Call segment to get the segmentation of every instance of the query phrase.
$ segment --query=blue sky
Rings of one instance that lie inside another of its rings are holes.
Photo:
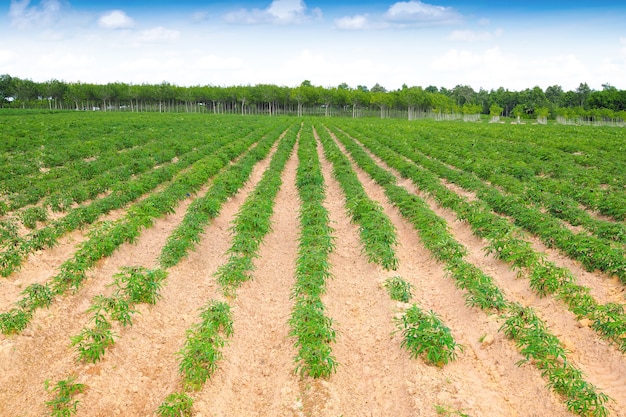
[[[599,0],[583,4],[569,1],[408,1],[330,1],[298,0],[236,1],[164,0],[141,1],[31,0],[0,0],[0,73],[41,81],[55,78],[67,81],[96,82],[158,83],[165,81],[180,85],[252,85],[261,83],[294,86],[305,80],[328,88],[344,82],[351,86],[380,84],[389,89],[401,88],[402,84],[453,88],[459,84],[488,89],[503,87],[513,90],[559,84],[566,90],[575,89],[582,81],[599,90],[604,82],[626,90],[626,6],[623,2]]]

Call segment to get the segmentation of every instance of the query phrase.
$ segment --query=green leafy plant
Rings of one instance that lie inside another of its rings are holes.
[[[83,328],[79,334],[71,338],[71,346],[75,346],[80,360],[85,362],[94,363],[101,359],[105,352],[106,348],[114,345],[114,333],[112,332],[111,325],[105,317],[99,314],[95,319],[95,326]]]
[[[162,269],[149,270],[143,267],[123,267],[120,272],[114,276],[114,283],[127,298],[129,303],[142,303],[155,304],[160,297],[159,292],[167,275],[166,271]]]
[[[0,329],[3,334],[16,334],[21,332],[28,324],[32,316],[32,313],[22,310],[24,309],[14,308],[9,311],[4,313],[0,313]]]
[[[412,290],[413,286],[409,283],[399,276],[395,276],[385,280],[384,285],[389,295],[393,300],[402,302],[407,303],[411,300],[412,296]]]
[[[221,349],[226,343],[226,337],[232,336],[232,321],[229,304],[212,300],[200,314],[202,321],[187,331],[187,337],[183,349],[178,353],[181,357],[179,371],[183,376],[183,383],[186,388],[193,390],[200,390],[206,380],[210,378],[217,368],[217,363],[222,357]]]
[[[434,311],[424,312],[415,304],[400,317],[396,319],[398,330],[402,335],[404,339],[401,345],[408,350],[413,358],[422,356],[427,363],[440,367],[457,358],[457,350],[463,350],[462,346],[457,344],[450,332],[450,329],[442,323]]]
[[[162,417],[192,417],[192,409],[194,401],[191,397],[184,393],[173,393],[168,395],[157,410],[157,414]]]
[[[39,308],[48,307],[51,305],[53,298],[53,291],[46,285],[39,284],[35,283],[30,285],[22,292],[23,298],[18,302],[18,306],[22,308],[26,311],[31,312]]]
[[[35,207],[30,207],[24,210],[20,213],[20,217],[24,226],[30,229],[36,229],[38,221],[43,222],[48,221],[48,215],[47,210],[43,207],[37,206],[33,206]]]
[[[75,376],[71,376],[66,379],[58,381],[52,389],[56,396],[51,400],[45,402],[50,411],[50,415],[54,417],[68,417],[77,412],[77,406],[79,401],[74,399],[74,395],[84,392],[86,388],[84,384],[76,382]],[[48,382],[45,383],[46,389],[47,391],[49,389]]]

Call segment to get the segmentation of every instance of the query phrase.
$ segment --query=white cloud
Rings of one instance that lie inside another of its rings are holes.
[[[77,54],[69,52],[67,53],[48,53],[44,54],[39,57],[39,63],[49,69],[70,69],[74,70],[78,68],[84,68],[82,69],[90,68],[95,62],[95,58],[87,54]]]
[[[157,27],[141,31],[140,31],[136,40],[141,43],[148,42],[153,42],[172,41],[177,39],[181,36],[179,31],[167,29],[161,26]]]
[[[456,83],[467,84],[489,88],[497,88],[501,86],[515,90],[520,90],[541,84],[542,89],[550,85],[558,84],[567,89],[577,85],[581,81],[589,78],[590,72],[586,65],[574,54],[552,55],[529,57],[510,52],[506,52],[496,47],[477,52],[465,50],[452,49],[432,60],[430,68],[442,74],[446,73],[453,75],[457,79]]]
[[[239,69],[243,66],[243,61],[238,58],[224,58],[216,55],[210,54],[199,58],[196,63],[196,68],[206,70],[230,70]]]
[[[621,48],[620,52],[623,54],[626,54],[626,38],[622,37],[620,37],[620,42]]]
[[[124,11],[120,10],[112,10],[105,14],[100,17],[99,22],[99,26],[106,29],[121,29],[130,28],[134,26],[134,20],[127,15]]]
[[[368,28],[370,26],[369,21],[367,15],[357,15],[352,17],[343,17],[335,20],[335,26],[340,29],[349,30],[359,30]]]
[[[320,9],[316,8],[309,11],[303,0],[274,0],[266,9],[242,9],[227,14],[223,17],[228,23],[251,24],[267,23],[286,24],[300,23],[313,18],[321,18],[321,13]]]
[[[21,29],[25,29],[30,28],[36,25],[49,24],[58,19],[64,4],[59,0],[41,0],[38,5],[30,5],[31,0],[11,0],[9,8],[9,16],[12,26]]]
[[[452,8],[448,7],[433,5],[413,0],[411,1],[403,1],[394,3],[384,14],[376,16],[371,16],[364,14],[352,16],[347,16],[335,19],[335,28],[347,30],[382,29],[418,27],[447,24],[460,22],[462,18],[460,14]]]
[[[497,29],[494,33],[486,31],[480,32],[469,30],[456,30],[451,33],[447,38],[454,41],[473,42],[489,41],[501,36],[503,32],[501,29]]]
[[[407,1],[394,3],[383,16],[385,20],[396,22],[415,23],[435,23],[439,24],[456,22],[460,20],[460,15],[453,8],[429,4],[418,1]]]
[[[17,55],[14,51],[10,50],[0,50],[0,64],[4,64],[7,63],[12,62]]]

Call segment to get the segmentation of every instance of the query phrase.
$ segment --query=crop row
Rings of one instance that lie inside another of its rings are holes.
[[[233,234],[231,246],[228,251],[229,258],[227,262],[219,268],[216,274],[217,281],[227,295],[234,295],[236,288],[249,279],[254,268],[253,261],[264,238],[271,229],[270,219],[273,213],[276,195],[282,183],[281,174],[295,144],[297,131],[292,128],[281,141],[268,169],[253,192],[245,201],[238,212],[231,228]]]
[[[100,360],[106,348],[113,345],[117,336],[112,330],[111,320],[118,321],[123,328],[132,324],[133,305],[139,302],[155,303],[159,297],[158,292],[167,274],[163,259],[169,259],[173,267],[185,254],[180,252],[176,261],[167,257],[169,250],[166,244],[161,253],[161,268],[153,270],[137,267],[124,267],[120,273],[116,275],[114,284],[117,288],[111,296],[102,295],[94,297],[92,304],[88,311],[93,313],[88,327],[72,338],[72,345],[75,346],[81,360],[89,362]],[[226,338],[232,334],[232,321],[228,304],[212,300],[200,313],[201,322],[188,331],[186,342],[179,354],[181,357],[180,372],[183,376],[183,385],[188,389],[199,389],[205,381],[214,371]],[[210,188],[202,198],[196,199],[188,209],[186,215],[187,223],[183,222],[171,235],[168,242],[174,241],[173,235],[185,236],[189,239],[186,251],[192,248],[206,222],[200,224],[200,229],[195,228],[196,237],[192,238],[193,232],[183,232],[189,224],[190,214],[199,207],[197,201],[212,201],[215,212],[213,217],[219,213],[221,205],[241,188],[250,175],[254,165],[266,156],[276,139],[278,128],[261,139],[235,163],[222,170],[212,179]],[[175,413],[190,408],[193,403],[192,398],[183,393],[175,393],[168,396],[158,410],[161,415],[180,415]],[[241,143],[250,145],[249,138]]]
[[[397,169],[403,177],[410,179],[421,189],[427,192],[442,206],[454,211],[459,219],[467,221],[475,234],[488,241],[487,251],[492,253],[498,258],[510,264],[519,274],[529,278],[531,289],[542,297],[552,293],[564,301],[570,310],[580,318],[585,317],[591,320],[591,327],[603,337],[612,342],[622,351],[626,351],[626,317],[623,306],[615,303],[599,304],[590,294],[589,289],[575,283],[575,278],[568,269],[560,267],[546,259],[545,255],[534,250],[530,242],[525,240],[523,232],[504,218],[492,212],[486,204],[480,201],[468,202],[444,186],[434,174],[410,162],[401,155],[381,144],[390,142],[380,138],[377,142],[363,136],[360,140],[387,163]]]
[[[513,339],[527,361],[532,361],[548,381],[548,386],[564,397],[568,409],[580,415],[604,416],[609,414],[605,404],[609,399],[604,393],[598,391],[596,387],[584,380],[582,372],[567,360],[566,352],[557,337],[551,334],[543,322],[530,307],[523,307],[518,304],[508,301],[490,277],[474,266],[464,260],[466,250],[464,246],[458,243],[450,233],[446,222],[435,214],[422,199],[396,184],[395,177],[374,162],[368,154],[352,139],[344,135],[339,135],[340,140],[348,150],[357,164],[369,174],[379,185],[383,187],[388,198],[415,227],[423,243],[436,259],[444,264],[447,271],[455,280],[458,287],[467,291],[466,300],[469,306],[477,306],[488,312],[495,310],[500,311],[504,322],[501,329],[507,337]]]
[[[110,255],[122,244],[126,242],[132,243],[136,240],[142,229],[151,227],[155,219],[172,212],[178,203],[203,186],[210,177],[214,175],[234,158],[241,154],[259,138],[255,135],[250,135],[245,139],[232,142],[213,155],[204,158],[197,162],[188,170],[180,174],[162,191],[154,193],[129,208],[125,217],[113,222],[103,222],[91,231],[87,240],[83,242],[72,258],[61,265],[59,273],[44,285],[34,284],[25,290],[25,297],[18,302],[18,307],[0,315],[0,322],[2,333],[16,333],[24,329],[36,309],[50,304],[53,296],[63,294],[70,290],[77,290],[86,276],[86,272],[100,259]],[[46,294],[45,303],[31,294]]]
[[[328,376],[336,371],[337,363],[332,353],[331,343],[335,341],[336,336],[332,319],[325,314],[325,307],[321,297],[325,290],[325,283],[331,277],[330,266],[328,258],[334,248],[333,229],[330,225],[329,214],[323,204],[325,197],[325,184],[317,151],[316,143],[311,127],[301,130],[298,151],[299,163],[296,174],[296,186],[298,190],[301,205],[299,214],[300,228],[298,255],[296,261],[296,280],[292,293],[294,303],[291,317],[289,320],[291,336],[295,337],[298,351],[296,358],[297,368],[302,375],[309,375],[315,378]]]
[[[568,256],[581,262],[587,270],[592,271],[596,269],[616,276],[626,283],[626,249],[614,245],[602,239],[582,233],[576,233],[568,228],[559,220],[529,205],[522,196],[505,194],[499,191],[496,187],[488,185],[470,173],[453,169],[439,161],[414,150],[413,142],[406,138],[395,138],[386,142],[392,149],[405,156],[417,164],[426,168],[438,176],[458,185],[464,189],[473,192],[493,210],[499,213],[512,217],[518,225],[536,235],[549,247],[556,247]],[[385,137],[384,133],[376,133],[376,137]]]
[[[281,184],[281,173],[292,150],[296,139],[297,129],[291,128],[284,134],[267,170],[255,188],[248,196],[240,208],[231,227],[232,243],[228,252],[230,256],[227,262],[220,266],[215,274],[225,294],[229,296],[236,296],[236,289],[243,282],[250,279],[253,268],[252,260],[256,257],[262,239],[270,230],[270,218],[272,214],[275,197]],[[188,330],[185,345],[179,353],[181,358],[179,370],[183,378],[183,390],[169,394],[158,408],[157,413],[162,416],[190,416],[194,400],[187,390],[199,390],[217,369],[217,363],[222,357],[221,349],[233,332],[233,325],[229,304],[221,301],[211,300],[200,314],[202,321]],[[246,166],[233,166],[233,172],[248,172],[253,165],[252,160],[245,162],[243,160],[237,164]],[[221,174],[214,182],[212,190],[220,180],[226,174]],[[267,153],[259,151],[259,155]]]
[[[370,262],[379,264],[386,270],[396,270],[398,266],[398,260],[395,254],[395,247],[397,243],[396,229],[390,219],[384,213],[381,205],[367,196],[363,186],[354,172],[348,159],[341,151],[324,128],[317,131],[324,149],[325,156],[333,164],[333,176],[339,183],[345,196],[347,211],[353,222],[358,225],[361,240],[365,254]]]
[[[71,209],[62,218],[55,220],[23,237],[18,236],[16,228],[0,253],[0,275],[7,276],[19,269],[23,261],[28,254],[41,249],[53,247],[57,243],[59,238],[65,234],[91,224],[101,216],[113,210],[122,208],[131,202],[152,191],[158,186],[173,179],[177,174],[203,158],[216,152],[238,136],[232,136],[212,141],[203,146],[180,157],[177,163],[165,164],[158,168],[136,176],[128,181],[122,181],[115,184],[108,195],[93,201],[89,204]]]

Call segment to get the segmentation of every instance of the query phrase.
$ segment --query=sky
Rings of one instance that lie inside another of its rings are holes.
[[[517,91],[529,88],[559,85],[565,90],[575,90],[582,82],[599,91],[604,83],[626,90],[626,1],[465,1],[447,0],[409,1],[325,0],[206,1],[194,0],[0,0],[0,73],[40,82],[56,79],[68,82],[154,84],[166,82],[182,86],[201,85],[227,86],[266,84],[294,87],[308,79],[314,86],[333,87],[345,82],[351,87],[380,85],[389,90],[412,86],[453,88],[458,85],[468,85],[476,90],[504,88]]]

